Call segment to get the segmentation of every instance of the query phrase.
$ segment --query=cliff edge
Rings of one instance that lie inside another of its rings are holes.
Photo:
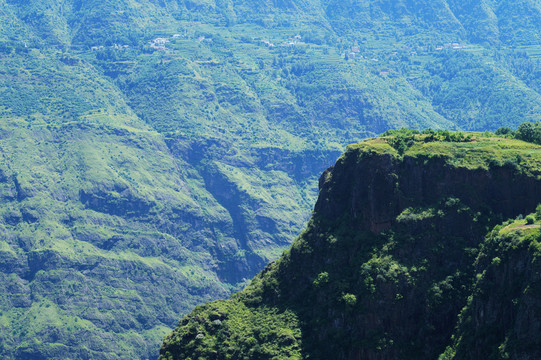
[[[521,216],[533,212],[541,199],[541,146],[510,139],[450,133],[443,136],[424,134],[375,138],[350,146],[336,164],[325,172],[320,179],[320,191],[313,215],[306,229],[282,256],[254,278],[248,287],[228,300],[217,301],[198,307],[181,321],[178,328],[166,338],[159,359],[394,359],[474,358],[478,351],[511,352],[516,350],[524,359],[535,358],[538,350],[538,293],[537,248],[522,240],[527,229],[528,243],[539,242],[539,223],[532,215],[523,221]],[[507,253],[497,247],[509,237],[522,244],[519,251]],[[493,338],[483,338],[483,330],[497,326]],[[515,349],[525,335],[529,340],[527,348]],[[507,310],[502,293],[513,307]],[[522,274],[520,285],[516,281],[515,274]],[[505,228],[507,235],[494,235]]]

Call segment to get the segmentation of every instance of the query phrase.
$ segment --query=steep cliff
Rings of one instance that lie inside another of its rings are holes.
[[[472,293],[459,317],[459,323],[453,338],[453,344],[446,351],[442,359],[541,359],[541,265],[539,259],[541,255],[541,238],[539,221],[521,220],[522,221],[508,222],[495,228],[487,237],[475,264],[476,277]],[[538,209],[537,220],[541,220],[541,208]]]
[[[195,309],[164,342],[160,359],[240,359],[247,358],[270,359],[389,359],[406,358],[435,359],[446,350],[448,355],[465,346],[458,340],[451,348],[451,338],[461,311],[467,305],[473,311],[470,297],[482,259],[490,244],[490,238],[485,239],[486,233],[505,219],[532,212],[541,198],[541,147],[520,141],[500,138],[485,138],[477,134],[451,142],[422,135],[412,136],[404,149],[395,138],[376,138],[351,146],[334,166],[321,176],[319,198],[308,227],[282,256],[258,275],[246,289],[226,301],[218,301]]]

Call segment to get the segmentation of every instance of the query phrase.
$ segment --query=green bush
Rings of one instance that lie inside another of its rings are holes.
[[[313,282],[313,284],[317,287],[323,286],[323,285],[328,283],[329,281],[329,276],[328,272],[323,272],[319,274]]]
[[[351,294],[347,293],[349,294],[345,294],[342,296],[342,300],[349,306],[353,306],[357,303],[357,299],[355,295]]]

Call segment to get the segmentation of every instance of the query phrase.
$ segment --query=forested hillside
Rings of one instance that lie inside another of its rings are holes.
[[[402,133],[369,140],[349,146],[343,156],[320,178],[320,194],[308,226],[281,257],[256,276],[248,287],[231,298],[196,307],[166,339],[161,351],[161,360],[192,359],[438,359],[537,359],[540,354],[539,324],[541,303],[539,296],[541,197],[541,146],[517,140],[471,134],[427,132],[407,135]]]
[[[69,352],[72,359],[142,359],[156,357],[162,337],[196,304],[229,295],[288,247],[308,219],[317,195],[317,180],[321,172],[336,160],[346,145],[395,127],[438,128],[486,131],[541,119],[540,55],[541,6],[534,1],[416,1],[355,1],[309,0],[297,1],[129,0],[0,0],[0,284],[0,357],[8,359],[59,359]]]

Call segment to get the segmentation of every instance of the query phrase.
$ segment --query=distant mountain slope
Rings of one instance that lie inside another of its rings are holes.
[[[160,359],[166,360],[203,358],[226,359],[256,358],[261,359],[290,358],[301,359],[433,359],[444,353],[445,358],[477,358],[498,353],[532,359],[539,354],[539,303],[538,288],[539,220],[532,215],[522,221],[522,215],[533,211],[541,198],[541,146],[514,140],[482,137],[478,134],[461,140],[452,134],[446,139],[435,140],[428,135],[416,135],[404,149],[400,137],[377,138],[351,145],[340,159],[320,178],[320,195],[308,227],[282,256],[256,276],[248,287],[228,300],[221,300],[197,307],[165,340]],[[490,231],[494,225],[519,214],[519,220],[510,220]]]
[[[4,112],[0,128],[0,144],[2,159],[0,167],[2,255],[2,357],[31,358],[57,357],[68,349],[76,358],[115,358],[118,344],[132,344],[124,350],[136,358],[156,351],[147,347],[147,341],[158,341],[166,331],[163,322],[206,298],[210,299],[229,293],[216,277],[209,250],[203,246],[209,228],[217,227],[226,233],[227,213],[187,173],[188,166],[172,156],[162,137],[139,120],[124,103],[121,94],[90,67],[82,65],[74,68],[55,58],[44,60],[28,54],[21,62],[25,69],[24,77],[4,91]]]
[[[7,358],[63,358],[68,348],[75,358],[148,358],[156,356],[161,339],[195,304],[229,295],[288,247],[308,219],[317,195],[317,176],[338,158],[346,144],[398,127],[492,130],[540,119],[539,58],[541,51],[537,37],[539,6],[536,2],[479,1],[466,4],[448,1],[196,1],[107,0],[103,1],[0,0],[0,118],[1,186],[0,223],[1,275],[7,287],[0,306],[0,356]]]

